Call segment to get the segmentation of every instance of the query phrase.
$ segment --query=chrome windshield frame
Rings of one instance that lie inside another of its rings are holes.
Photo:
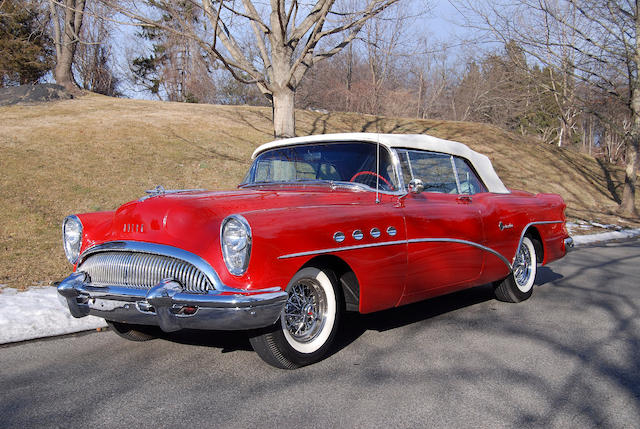
[[[251,174],[255,167],[258,156],[253,162],[243,182],[238,185],[239,189],[259,187],[279,187],[324,185],[336,189],[342,188],[358,190],[369,192],[376,192],[376,188],[362,183],[340,181],[324,180],[307,180],[293,181],[271,182],[246,182],[247,178],[251,176]],[[397,185],[396,190],[392,191],[378,189],[378,193],[389,195],[402,195],[406,194],[405,186],[400,169],[400,162],[395,150],[380,145],[380,150],[385,150],[389,156],[390,162]],[[338,141],[332,142],[317,142],[306,145],[292,145],[291,147],[326,145],[337,144],[351,144],[356,143],[371,145],[376,145],[376,142],[362,141]],[[289,146],[282,146],[262,152],[260,155],[267,153],[272,150],[279,150]]]

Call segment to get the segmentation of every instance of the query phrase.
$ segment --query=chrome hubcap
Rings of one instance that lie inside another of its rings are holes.
[[[319,284],[314,280],[310,279],[301,279],[291,288],[288,299],[284,308],[284,322],[285,328],[294,339],[299,342],[308,342],[314,339],[321,331],[325,323],[327,307],[326,298],[323,290]]]
[[[519,287],[524,287],[528,282],[530,278],[532,270],[532,258],[529,249],[526,245],[522,244],[516,256],[513,268],[514,275],[516,282]]]

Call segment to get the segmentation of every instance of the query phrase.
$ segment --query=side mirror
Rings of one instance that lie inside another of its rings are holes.
[[[408,186],[408,190],[410,193],[419,194],[423,192],[424,190],[424,182],[420,179],[413,179],[409,182]]]

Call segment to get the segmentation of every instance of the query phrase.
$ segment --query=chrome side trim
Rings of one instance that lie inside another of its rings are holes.
[[[465,240],[458,239],[442,238],[427,238],[423,239],[412,239],[408,240],[408,243],[436,242],[447,242],[463,244],[478,248],[482,250],[486,251],[498,257],[501,261],[505,263],[510,270],[512,270],[512,266],[509,262],[503,255],[496,251],[486,246],[473,242]]]
[[[92,254],[108,251],[113,251],[136,252],[162,255],[186,261],[200,270],[208,279],[215,290],[223,292],[242,293],[262,293],[280,291],[281,289],[277,287],[255,290],[248,290],[233,288],[223,284],[216,272],[204,259],[192,253],[176,247],[153,243],[129,241],[113,241],[94,246],[84,251],[80,256],[78,260],[78,267]]]
[[[296,253],[279,256],[278,259],[288,259],[298,257],[331,253],[368,248],[388,246],[414,243],[433,242],[446,242],[463,244],[478,248],[494,255],[500,259],[511,271],[512,269],[512,263],[503,255],[497,251],[481,244],[466,240],[449,238],[420,238],[414,239],[382,242],[323,249]],[[563,221],[539,221],[527,224],[522,231],[516,252],[522,243],[525,234],[528,228],[533,225],[544,224],[550,224],[563,223]]]
[[[394,245],[407,244],[407,241],[403,240],[397,241],[391,241],[378,243],[374,243],[333,248],[302,252],[284,255],[278,257],[278,259],[288,259],[302,256],[306,256],[338,252],[365,248],[378,247],[389,246]]]
[[[501,261],[505,263],[510,270],[513,268],[506,258],[498,252],[490,248],[474,242],[459,239],[441,238],[425,238],[423,239],[414,239],[365,244],[348,246],[337,248],[324,249],[315,251],[310,251],[284,255],[277,258],[280,259],[288,259],[303,256],[307,256],[330,253],[367,248],[388,246],[395,245],[428,242],[449,242],[469,245],[491,253],[498,257]]]

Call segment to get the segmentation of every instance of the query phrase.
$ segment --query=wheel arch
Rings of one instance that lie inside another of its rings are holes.
[[[311,259],[304,264],[301,269],[308,267],[325,268],[331,269],[334,273],[338,282],[340,291],[342,295],[344,306],[347,311],[359,311],[360,295],[360,288],[358,279],[351,267],[342,259],[334,255],[320,255]]]
[[[533,225],[528,227],[523,237],[528,237],[532,240],[536,253],[536,259],[538,263],[542,263],[544,260],[544,247],[542,238],[538,229],[536,226]]]

